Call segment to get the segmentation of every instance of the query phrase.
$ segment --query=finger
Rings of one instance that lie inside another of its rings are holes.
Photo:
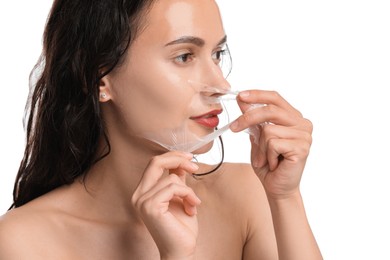
[[[153,186],[148,190],[142,190],[138,187],[133,196],[135,200],[138,197],[142,197],[143,201],[153,196],[159,191],[168,186],[172,184],[174,184],[186,186],[185,182],[177,175],[175,174],[169,174],[169,175],[162,177],[156,182],[154,186]]]
[[[187,205],[186,213],[192,213],[193,211],[192,207],[195,207],[201,203],[200,199],[196,195],[192,189],[187,186],[181,185],[174,183],[172,183],[153,194],[153,196],[148,196],[148,194],[145,194],[145,198],[141,197],[139,201],[136,205],[143,214],[150,216],[158,216],[167,212],[168,210],[169,203],[173,198],[177,197],[187,202],[182,206]]]
[[[267,154],[269,154],[268,150],[271,149],[270,144],[270,140],[277,139],[291,140],[295,140],[308,146],[310,146],[312,142],[312,137],[310,131],[304,131],[294,128],[268,124],[260,128],[260,135],[259,141],[255,142],[255,138],[251,136],[252,149],[252,153],[251,151],[253,165],[256,167],[261,167],[265,165],[268,161]],[[273,167],[277,161],[277,160],[273,160]],[[275,154],[275,158],[279,156],[279,154]],[[268,163],[272,163],[272,161]]]
[[[176,168],[178,169],[170,169],[169,172],[170,175],[174,175],[178,176],[183,183],[186,183],[186,174],[189,172],[180,168]]]
[[[169,152],[162,155],[156,156],[150,161],[146,169],[140,182],[139,187],[142,191],[148,190],[157,183],[157,182],[162,176],[165,170],[174,169],[181,169],[187,172],[194,172],[199,168],[196,164],[190,161],[193,157],[191,154],[179,152]]]
[[[301,115],[299,111],[297,110],[282,97],[279,93],[275,91],[259,90],[245,90],[247,91],[240,92],[237,99],[243,102],[243,103],[252,104],[272,104],[280,107],[291,112],[296,114]]]
[[[185,198],[183,201],[183,203],[184,211],[188,214],[186,215],[193,216],[197,214],[197,207],[200,203],[200,199],[199,202],[199,204],[195,205],[190,204]]]
[[[237,103],[242,113],[244,113],[251,110],[261,107],[265,106],[265,104],[255,103],[248,103],[241,101],[243,100],[237,99]]]
[[[310,129],[301,130],[301,129],[294,127],[288,127],[277,125],[269,124],[265,124],[267,125],[262,126],[262,132],[261,130],[262,138],[266,141],[272,138],[289,139],[294,139],[301,140],[307,142],[311,144],[312,142],[312,137]]]
[[[309,144],[300,140],[279,139],[276,138],[268,140],[267,158],[270,170],[270,171],[274,171],[278,166],[281,160],[285,160],[288,163],[292,164],[296,164],[302,161],[306,160],[309,153],[310,148]]]
[[[251,160],[252,164],[255,168],[259,168],[263,167],[267,164],[266,149],[266,144],[264,140],[264,138],[261,138],[257,141],[255,137],[253,136],[250,137],[251,143]],[[261,136],[263,135],[261,134],[260,134]]]
[[[266,105],[268,106],[259,107],[254,109],[248,110],[234,121],[231,126],[232,131],[237,132],[241,131],[251,126],[267,123],[271,123],[279,125],[288,126],[294,126],[300,118],[297,117],[297,115],[292,114],[285,110],[277,106],[273,105]]]

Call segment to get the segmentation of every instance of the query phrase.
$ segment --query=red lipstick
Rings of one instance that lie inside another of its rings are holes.
[[[219,122],[219,120],[218,115],[222,113],[222,109],[217,109],[219,110],[213,110],[201,115],[193,117],[190,118],[199,124],[206,127],[210,128],[214,128],[218,126]]]

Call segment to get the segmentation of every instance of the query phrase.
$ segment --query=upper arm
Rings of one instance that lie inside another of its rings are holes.
[[[240,174],[241,180],[241,186],[244,190],[245,194],[242,201],[245,205],[245,213],[247,221],[246,241],[244,246],[242,259],[248,260],[267,259],[278,259],[276,240],[272,218],[272,217],[268,202],[264,189],[259,179],[253,171],[251,165],[241,165],[242,169]]]

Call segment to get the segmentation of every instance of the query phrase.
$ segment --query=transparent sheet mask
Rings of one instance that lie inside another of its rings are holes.
[[[170,151],[176,150],[194,153],[199,149],[212,142],[225,132],[229,130],[230,124],[240,115],[236,115],[233,119],[229,115],[233,107],[237,110],[238,106],[236,100],[237,93],[239,92],[230,90],[230,86],[226,87],[213,87],[206,84],[200,83],[192,80],[188,80],[188,85],[194,92],[190,106],[194,112],[198,108],[208,109],[207,111],[218,108],[223,108],[222,114],[218,115],[220,122],[214,131],[195,132],[189,128],[188,122],[183,122],[183,124],[172,128],[159,129],[159,131],[155,132],[144,133],[143,137],[161,146]],[[254,127],[246,131],[256,137],[259,133],[258,128]],[[254,108],[261,106],[256,104],[251,106]]]
[[[224,94],[231,93],[236,94],[238,93],[229,91],[229,86],[223,88],[221,87],[210,87],[204,84],[198,83],[189,79],[186,84],[192,92],[192,97],[189,103],[189,111],[200,111],[198,112],[192,112],[201,114],[216,110],[223,109],[223,112],[218,117],[220,121],[219,126],[224,126],[222,129],[215,131],[197,126],[198,127],[194,127],[194,124],[189,124],[189,120],[185,121],[180,125],[169,128],[161,128],[157,131],[145,133],[141,136],[158,144],[168,150],[176,150],[188,152],[193,152],[212,141],[219,136],[221,131],[226,131],[230,122],[226,109],[221,102]]]

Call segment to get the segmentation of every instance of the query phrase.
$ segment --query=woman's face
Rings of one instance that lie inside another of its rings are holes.
[[[222,107],[218,104],[212,104],[200,101],[204,95],[212,95],[212,93],[202,91],[201,86],[206,85],[223,89],[230,89],[229,85],[225,79],[218,64],[220,53],[224,49],[226,39],[218,7],[214,0],[157,0],[146,15],[144,28],[133,42],[128,51],[125,62],[116,70],[107,77],[110,83],[110,105],[113,110],[114,121],[118,124],[115,128],[127,136],[143,136],[160,138],[161,134],[166,135],[178,135],[174,131],[182,131],[184,135],[191,134],[202,136],[213,131],[217,123],[216,115]]]

